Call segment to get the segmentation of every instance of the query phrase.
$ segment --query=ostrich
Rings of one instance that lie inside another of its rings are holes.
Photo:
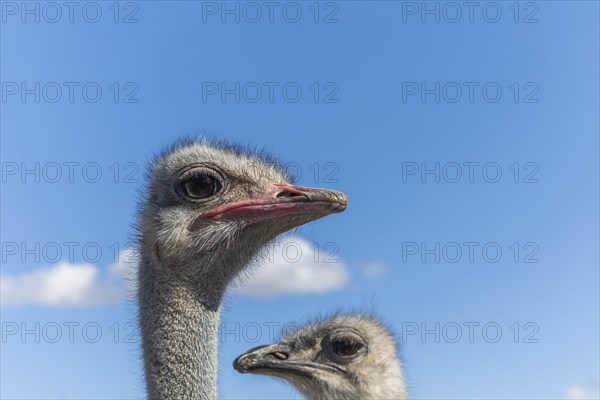
[[[239,356],[234,362],[234,367],[238,372],[268,375],[283,379],[293,385],[308,399],[407,399],[407,393],[400,360],[397,355],[397,347],[392,333],[380,322],[375,318],[356,315],[338,315],[306,326],[287,335],[277,344],[257,347]]]
[[[148,397],[152,399],[215,399],[217,391],[217,337],[222,299],[226,290],[247,266],[255,260],[264,246],[278,235],[308,222],[345,210],[348,200],[344,194],[335,191],[292,186],[284,170],[276,161],[261,154],[226,144],[192,140],[176,144],[155,159],[148,172],[148,187],[141,206],[138,224],[140,259],[138,274],[138,315],[141,331],[145,378]]]

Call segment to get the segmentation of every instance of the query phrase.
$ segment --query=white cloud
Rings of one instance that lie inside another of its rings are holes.
[[[565,399],[570,400],[596,400],[600,399],[600,382],[592,382],[585,385],[574,385],[570,387],[567,391],[565,395]]]
[[[1,302],[2,306],[33,304],[41,304],[54,306],[79,304],[86,299],[98,275],[96,267],[90,264],[76,264],[60,263],[54,267],[14,276],[2,274],[0,284]]]
[[[287,294],[298,294],[323,293],[343,288],[349,282],[349,273],[345,265],[334,255],[330,255],[329,249],[320,248],[299,237],[293,236],[277,242],[270,246],[261,266],[257,267],[252,277],[246,279],[242,285],[234,290],[239,294],[257,297],[272,297]]]
[[[119,261],[109,266],[107,274],[101,274],[99,268],[92,264],[75,264],[63,262],[51,267],[17,275],[0,274],[0,307],[31,305],[56,306],[86,306],[118,303],[127,296],[130,273],[124,271],[135,271],[129,262],[132,252],[128,250],[119,254]]]
[[[103,274],[97,265],[87,263],[77,264],[62,262],[50,267],[16,275],[0,274],[0,307],[35,305],[58,307],[77,307],[120,303],[131,294],[137,268],[136,252],[132,250],[123,250],[119,256],[118,262],[111,264]],[[256,273],[235,290],[239,294],[262,297],[271,297],[286,294],[324,293],[342,288],[349,282],[349,274],[345,265],[330,253],[330,249],[316,248],[306,240],[298,237],[292,237],[273,244],[270,248],[262,266],[256,268]]]
[[[364,278],[369,279],[380,279],[385,275],[386,269],[384,264],[380,262],[373,262],[368,264],[362,268],[362,273]]]

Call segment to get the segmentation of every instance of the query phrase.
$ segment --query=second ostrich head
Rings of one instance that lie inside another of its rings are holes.
[[[358,315],[338,315],[333,318],[317,321],[287,335],[277,344],[254,348],[238,357],[234,362],[234,368],[240,372],[273,376],[287,381],[297,388],[307,399],[345,399],[349,400],[378,399],[406,399],[406,388],[401,365],[397,352],[397,346],[392,334],[383,324],[373,317]]]

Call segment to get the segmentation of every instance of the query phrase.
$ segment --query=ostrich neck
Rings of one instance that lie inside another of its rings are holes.
[[[173,275],[165,276],[165,272],[171,269],[167,266],[159,266],[157,258],[143,257],[140,266],[138,301],[139,301],[139,315],[143,347],[146,384],[149,399],[196,399],[209,400],[216,399],[217,391],[218,360],[217,355],[221,300],[225,288],[206,280],[207,285],[200,282],[191,283],[179,280]]]

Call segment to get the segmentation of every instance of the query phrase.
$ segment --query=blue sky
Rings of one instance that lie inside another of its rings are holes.
[[[472,10],[461,3],[413,2],[277,2],[271,18],[263,3],[226,3],[241,15],[224,13],[223,2],[156,1],[77,3],[70,16],[68,6],[29,2],[33,14],[24,13],[21,2],[3,2],[0,46],[2,191],[2,345],[0,397],[5,398],[143,398],[140,354],[133,325],[135,303],[123,300],[117,255],[129,243],[137,193],[147,159],[179,136],[201,132],[271,151],[298,173],[300,184],[346,191],[351,200],[347,211],[299,229],[290,240],[305,254],[298,264],[308,272],[304,281],[298,279],[280,252],[243,293],[229,296],[224,307],[225,334],[220,353],[220,398],[291,398],[298,396],[282,382],[235,373],[230,364],[239,353],[273,339],[268,331],[338,309],[375,309],[398,333],[413,398],[573,398],[598,396],[599,358],[599,58],[599,5],[594,1],[478,2]],[[333,250],[337,262],[325,263],[325,256]],[[425,11],[439,9],[439,21]],[[457,325],[463,335],[454,341]]]

